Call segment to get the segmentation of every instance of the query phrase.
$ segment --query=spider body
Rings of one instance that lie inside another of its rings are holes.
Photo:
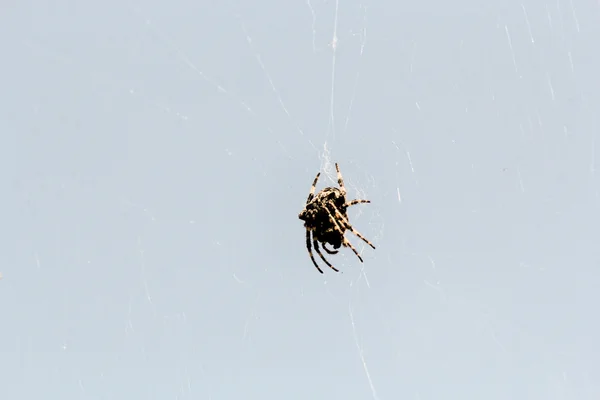
[[[351,226],[348,219],[347,210],[352,205],[371,202],[367,200],[357,200],[347,201],[343,179],[337,163],[336,168],[339,188],[328,187],[315,194],[315,189],[320,173],[318,173],[312,184],[304,209],[299,213],[299,219],[303,220],[306,231],[306,246],[312,261],[319,272],[323,273],[313,256],[311,244],[322,260],[334,271],[339,272],[335,267],[326,260],[319,248],[319,242],[328,254],[336,254],[341,246],[350,247],[362,263],[362,258],[353,246],[344,236],[345,230],[350,230],[374,249],[376,247]],[[328,248],[327,244],[333,246],[333,250]]]
[[[312,230],[312,234],[314,239],[323,244],[324,249],[332,254],[338,253],[336,251],[332,253],[324,246],[328,244],[332,245],[334,249],[340,248],[343,243],[343,237],[340,233],[336,225],[328,215],[336,215],[336,208],[347,220],[347,208],[344,194],[339,188],[328,187],[319,192],[311,201],[307,203],[304,210],[300,213],[299,218],[305,222],[305,227]]]

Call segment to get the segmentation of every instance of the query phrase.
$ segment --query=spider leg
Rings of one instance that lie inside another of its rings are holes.
[[[354,252],[361,262],[363,262],[363,260],[362,258],[354,246],[345,238],[344,237],[344,241],[343,245],[346,247],[350,247],[353,252]]]
[[[341,213],[334,204],[336,215],[345,225],[345,228],[351,231],[374,249],[375,249],[375,246],[367,239],[354,228],[351,226],[347,220]]]
[[[344,195],[346,194],[346,190],[344,186],[344,182],[338,165],[336,162],[335,165],[337,173],[338,185],[340,186],[341,190]]]
[[[326,243],[322,243],[322,246],[325,251],[330,254],[336,254],[340,251],[336,250],[331,250],[326,247]]]
[[[318,244],[318,242],[313,236],[313,243],[315,250],[324,262],[332,269],[337,272],[339,272],[339,270],[337,269],[327,261],[323,255],[320,251]]]
[[[333,216],[330,211],[326,206],[325,208],[331,221],[333,221],[336,230],[338,230],[342,236],[343,240],[343,246],[348,247],[354,252],[361,262],[363,262],[363,259],[351,243],[344,236],[344,229],[341,228],[337,220]],[[334,206],[337,216],[341,217],[341,221],[347,226],[349,225],[343,216],[335,206]]]
[[[314,194],[317,182],[320,176],[320,172],[318,173],[317,173],[316,177],[314,180],[312,185],[307,199],[307,203],[311,201],[314,196]]]
[[[344,207],[349,207],[353,205],[364,203],[369,203],[372,201],[368,200],[357,199],[348,202],[344,204]]]
[[[312,252],[311,247],[311,234],[310,230],[306,229],[306,245],[311,259],[313,263],[317,269],[322,275],[324,273],[323,272],[317,264]],[[316,247],[318,253],[319,253],[323,259],[323,257],[319,251]]]

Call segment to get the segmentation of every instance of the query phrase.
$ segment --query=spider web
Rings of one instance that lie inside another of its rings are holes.
[[[308,0],[244,4],[236,2],[101,4],[79,8],[60,3],[53,10],[16,8],[14,21],[6,21],[4,43],[21,62],[8,62],[5,86],[15,96],[4,105],[3,129],[13,133],[4,158],[12,165],[8,223],[15,231],[5,238],[6,261],[0,272],[0,303],[10,304],[1,338],[10,362],[20,367],[8,372],[6,392],[37,399],[51,393],[63,399],[87,397],[146,398],[438,398],[451,394],[462,398],[598,398],[598,370],[590,354],[598,328],[588,323],[598,300],[595,250],[599,236],[589,222],[598,216],[596,162],[597,61],[586,57],[597,47],[599,6],[568,0],[539,4],[498,5],[433,3],[397,4]],[[361,264],[347,248],[328,258],[342,273],[317,274],[305,250],[301,223],[297,218],[316,172],[323,172],[317,189],[336,184],[335,161],[339,163],[350,198],[367,198],[373,203],[350,208],[350,222],[378,247],[374,250],[347,234],[364,258]]]
[[[329,5],[323,2],[317,6],[307,0],[306,4],[311,14],[312,48],[312,56],[320,56],[324,53],[329,53],[331,58],[329,104],[327,126],[322,139],[322,151],[317,146],[318,139],[311,139],[296,120],[284,100],[260,50],[260,42],[255,42],[243,14],[237,12],[235,17],[248,46],[264,76],[279,108],[287,118],[302,142],[306,142],[321,160],[321,168],[325,173],[325,177],[335,184],[336,181],[329,142],[335,143],[338,138],[336,130],[336,115],[339,108],[336,102],[336,67],[339,37],[339,0]],[[271,135],[275,131],[269,124],[269,118],[265,118],[244,100],[214,80],[195,64],[186,53],[153,24],[150,19],[145,19],[147,27],[166,45],[175,53],[177,57],[204,81],[215,88],[217,92],[225,96],[253,118],[257,119]],[[358,86],[360,81],[360,65],[365,49],[367,38],[367,7],[359,3],[354,5],[362,15],[357,27],[344,33],[347,52],[355,50],[358,59],[354,77],[351,84],[352,89],[344,111],[342,135],[346,133],[350,123]],[[371,377],[362,346],[359,339],[351,302],[348,311],[354,340],[373,398],[378,398],[375,386]],[[324,41],[318,37],[321,29],[317,29],[319,16],[327,15],[333,13],[333,23],[331,40],[324,45]],[[251,323],[258,318],[258,311],[254,305],[244,325],[243,341],[249,340]],[[350,179],[346,178],[347,186],[350,190],[356,192],[358,198],[366,198],[366,191],[357,185]],[[363,265],[360,271],[352,281],[346,281],[350,288],[364,279],[368,288],[368,279]],[[381,218],[376,211],[370,221],[380,226],[380,233],[375,239],[382,235],[383,229]],[[239,278],[234,271],[232,275],[237,282],[245,285],[246,281]],[[278,141],[282,150],[291,158],[284,145]],[[359,220],[362,213],[359,209],[353,219]],[[253,303],[257,303],[261,296],[259,290]],[[136,14],[143,15],[140,10],[136,8]],[[364,250],[364,243],[359,246]],[[334,296],[327,288],[327,293]],[[370,176],[373,184],[375,178]]]

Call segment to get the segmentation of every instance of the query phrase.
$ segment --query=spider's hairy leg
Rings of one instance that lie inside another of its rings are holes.
[[[359,259],[363,263],[363,259],[351,243],[344,237],[344,233],[345,229],[342,229],[339,224],[338,220],[336,220],[327,207],[325,208],[331,221],[333,222],[335,229],[339,232],[342,237],[343,241],[342,243],[344,247],[350,247],[351,249]],[[345,220],[343,216],[336,207],[335,209],[337,217],[341,217],[340,220],[345,226],[349,225]]]
[[[346,190],[344,184],[343,178],[339,168],[338,163],[335,163],[335,165],[337,173],[338,185],[340,186],[341,190],[344,195],[346,194]]]
[[[317,264],[312,252],[311,247],[311,232],[307,228],[306,233],[306,246],[312,261],[315,266],[320,273],[323,274],[323,272]]]
[[[375,246],[367,239],[361,234],[353,227],[350,225],[348,221],[341,213],[336,207],[335,209],[336,215],[339,219],[344,224],[346,229],[350,230],[353,233],[360,238],[374,249],[375,249]]]
[[[323,255],[320,251],[318,244],[318,242],[313,236],[313,244],[316,251],[323,261],[332,269],[337,272],[339,272],[339,270],[337,269],[327,261]]]
[[[336,219],[332,214],[328,207],[324,207],[324,208],[326,211],[330,220],[330,222],[332,222],[335,228],[342,237],[343,239],[344,235],[344,229],[340,226],[338,221]],[[335,211],[339,213],[339,210],[338,212],[337,207],[334,206]]]
[[[364,203],[371,203],[371,201],[370,200],[356,199],[351,201],[350,201],[344,204],[344,207],[349,207],[353,205]]]
[[[336,254],[340,251],[336,250],[331,250],[326,247],[326,243],[322,243],[322,246],[325,251],[330,254]]]
[[[316,177],[314,180],[312,185],[307,199],[307,203],[311,201],[314,196],[314,194],[317,182],[320,176],[320,172],[318,173],[317,173]]]
[[[359,259],[361,263],[363,260],[359,253],[357,251],[355,247],[349,242],[347,238],[344,238],[344,240],[343,245],[346,247],[350,247],[351,249]]]

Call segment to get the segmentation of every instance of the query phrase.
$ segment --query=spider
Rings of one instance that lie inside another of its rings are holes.
[[[335,271],[340,272],[321,253],[318,242],[321,242],[324,250],[330,254],[337,254],[339,246],[350,247],[362,263],[362,258],[354,247],[344,236],[345,231],[349,230],[369,245],[375,250],[374,245],[351,226],[348,219],[347,208],[353,205],[363,203],[370,203],[370,200],[359,199],[346,201],[346,191],[341,173],[338,164],[335,163],[339,188],[328,187],[315,194],[315,188],[320,175],[320,171],[316,176],[311,187],[304,209],[299,213],[299,219],[303,220],[306,231],[306,244],[311,260],[319,272],[323,273],[313,255],[311,247],[311,232],[313,247],[325,264]],[[331,245],[334,249],[329,249],[326,245]]]

